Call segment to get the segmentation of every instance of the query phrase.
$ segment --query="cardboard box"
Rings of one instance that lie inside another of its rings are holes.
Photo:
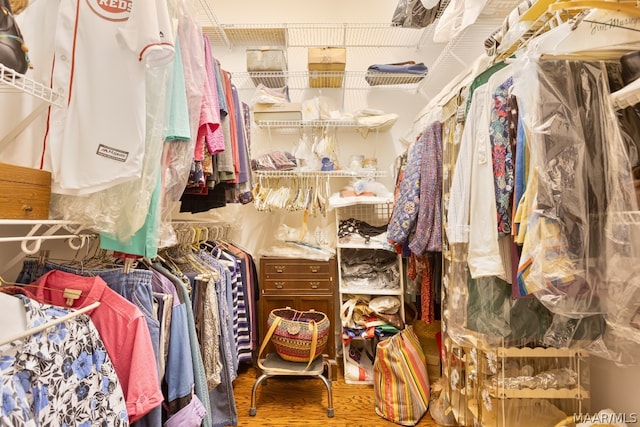
[[[262,104],[258,103],[253,105],[253,111],[254,121],[258,122],[261,121],[288,120],[302,120],[302,112],[301,103],[288,103],[266,104]]]
[[[46,171],[3,163],[0,163],[0,219],[24,219],[29,220],[48,219],[51,190],[51,173]]]
[[[287,63],[284,50],[275,48],[265,47],[260,48],[248,48],[246,51],[246,61],[247,71],[251,73],[252,80],[256,85],[261,84],[270,88],[277,88],[286,86],[286,79],[283,73],[287,71]],[[265,74],[264,76],[254,75],[254,73]]]
[[[326,47],[324,48],[308,48],[308,60],[309,82],[310,87],[314,88],[329,87],[329,88],[342,87],[343,81],[343,76],[346,66],[346,48]]]

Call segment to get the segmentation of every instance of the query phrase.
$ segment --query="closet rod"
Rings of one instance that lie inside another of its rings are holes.
[[[0,243],[5,242],[33,241],[48,240],[74,239],[76,238],[85,239],[92,235],[86,234],[69,234],[67,235],[52,235],[30,236],[26,236],[4,237],[0,237]]]
[[[93,303],[87,306],[77,310],[75,310],[68,314],[59,318],[46,323],[37,327],[32,328],[25,331],[12,337],[0,342],[0,347],[10,343],[14,341],[20,340],[27,337],[43,331],[49,328],[72,319],[80,315],[97,308],[100,304],[99,300]]]

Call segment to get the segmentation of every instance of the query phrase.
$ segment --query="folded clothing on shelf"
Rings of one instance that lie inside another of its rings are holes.
[[[368,67],[365,79],[370,86],[385,85],[412,84],[420,82],[428,73],[428,68],[422,63],[416,63],[413,61],[407,61],[402,63],[384,64],[374,64]]]
[[[293,170],[296,166],[296,162],[295,158],[291,153],[283,151],[272,151],[251,160],[252,170]]]

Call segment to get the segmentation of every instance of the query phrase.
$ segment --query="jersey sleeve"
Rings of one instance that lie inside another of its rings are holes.
[[[139,61],[143,61],[150,66],[160,66],[168,64],[173,60],[175,55],[174,44],[174,37],[166,2],[162,0],[138,0],[132,2],[131,11],[126,24],[119,29],[118,38],[131,52],[137,55]]]

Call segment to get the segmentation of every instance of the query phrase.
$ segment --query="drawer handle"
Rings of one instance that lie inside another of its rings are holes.
[[[284,282],[274,282],[276,288],[278,289],[282,289],[284,286]]]
[[[320,282],[309,282],[310,285],[312,289],[317,289],[319,286]]]
[[[310,271],[313,273],[318,273],[320,269],[320,266],[314,265],[313,266],[309,266]]]
[[[30,205],[24,205],[22,209],[26,212],[29,212],[33,211],[33,207]]]
[[[283,273],[285,269],[285,266],[276,266],[278,265],[274,266],[275,271],[278,273]]]

